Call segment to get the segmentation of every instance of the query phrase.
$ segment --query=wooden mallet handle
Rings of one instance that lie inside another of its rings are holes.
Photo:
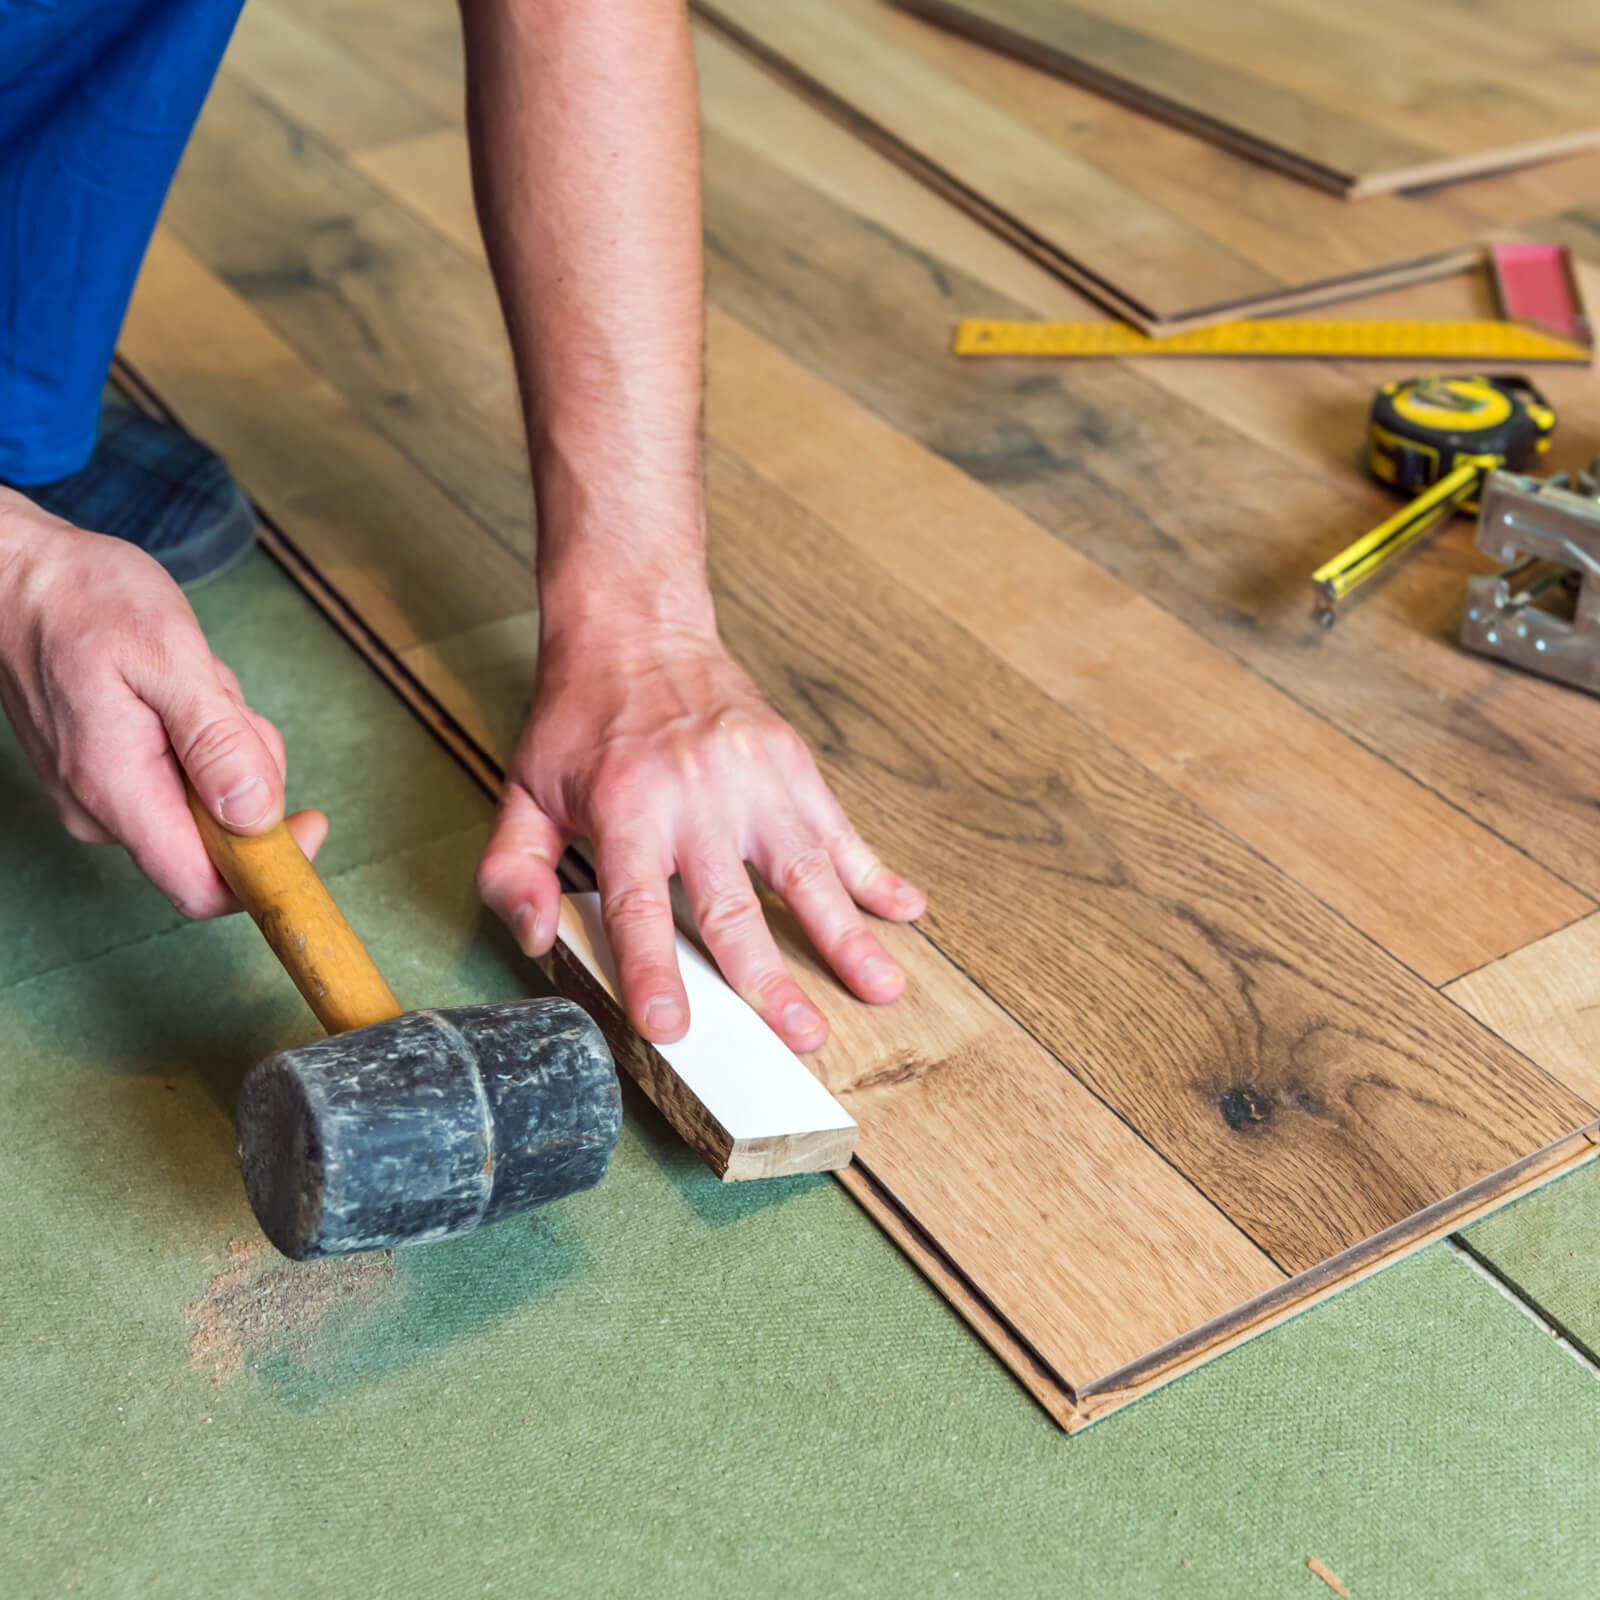
[[[251,917],[325,1029],[332,1035],[402,1015],[402,1008],[284,822],[261,836],[232,834],[207,809],[190,786],[187,800],[210,858]]]

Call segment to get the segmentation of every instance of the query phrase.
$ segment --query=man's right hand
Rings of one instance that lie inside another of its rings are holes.
[[[285,763],[283,740],[271,723],[247,707],[233,672],[212,654],[189,603],[157,561],[123,540],[85,532],[42,511],[23,496],[0,487],[0,701],[69,834],[87,842],[120,842],[147,876],[186,917],[206,918],[237,910],[237,903],[209,861],[186,803],[184,773],[209,811],[237,834],[263,834],[283,816]],[[314,855],[328,829],[323,814],[307,810],[289,818],[289,827],[308,856]]]

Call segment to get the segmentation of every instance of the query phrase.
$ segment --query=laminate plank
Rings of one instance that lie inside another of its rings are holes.
[[[289,118],[348,153],[425,134],[447,123],[444,117],[386,77],[370,70],[363,62],[287,12],[264,0],[253,0],[242,12],[226,56],[230,73],[270,100]]]
[[[517,555],[527,557],[533,549],[532,514],[515,376],[500,311],[480,267],[363,176],[240,83],[223,67],[167,202],[163,224],[304,359],[337,376],[339,390],[368,423],[416,463],[456,459],[466,470],[436,477],[461,507]],[[458,387],[470,392],[476,404],[473,416],[450,403]],[[496,419],[491,438],[479,432],[483,415]]]
[[[873,819],[878,843],[930,893],[925,929],[936,944],[1290,1272],[1303,1271],[1576,1130],[1594,1115],[1190,805],[715,443],[708,461],[713,583],[724,637],[773,703],[808,739],[846,808]]]
[[[1198,10],[1161,0],[1082,0],[896,0],[919,13],[1292,174],[1353,198],[1496,169],[1595,144],[1600,136],[1592,106],[1545,86],[1541,76],[1495,54],[1493,67],[1454,45],[1448,31],[1413,48],[1405,31],[1380,40],[1341,25],[1338,18],[1260,0]],[[1572,37],[1582,37],[1582,18],[1571,18]]]
[[[1258,677],[1248,668],[1055,539],[962,473],[846,398],[715,309],[709,325],[708,432],[916,593],[940,608],[1033,682],[1193,801],[1431,983],[1439,983],[1520,946],[1587,913],[1595,904]],[[1488,918],[1463,917],[1461,907],[1483,882],[1514,879],[1520,890]]]
[[[1341,194],[1348,190],[1357,174],[1370,170],[1414,169],[1438,158],[1437,147],[1389,134],[1361,119],[1309,100],[1284,83],[1241,69],[1235,62],[1205,56],[1088,7],[1060,4],[1053,0],[895,0],[906,9],[984,43],[1007,50],[1094,91],[1123,100],[1136,109]]]
[[[1600,916],[1590,916],[1456,980],[1443,991],[1454,1001],[1576,1093],[1600,1100]]]
[[[1572,693],[1460,651],[1455,642],[1466,575],[1485,569],[1465,524],[1407,562],[1331,631],[1315,627],[1307,598],[1312,569],[1392,510],[1392,499],[1362,478],[1354,459],[1370,395],[1298,395],[1292,371],[1256,392],[1285,408],[1279,427],[1316,435],[1310,448],[1334,451],[1337,436],[1347,439],[1349,469],[1313,472],[1234,425],[1225,407],[1193,406],[1133,366],[958,362],[946,353],[951,324],[962,315],[1008,315],[999,296],[951,267],[932,271],[925,253],[786,177],[738,146],[725,144],[705,166],[710,301],[931,451],[959,466],[1039,524],[1354,738],[1590,896],[1600,889],[1600,747],[1571,735]],[[1589,443],[1573,433],[1555,464],[1566,464]]]
[[[294,528],[294,540],[397,650],[527,610],[536,595],[532,573],[397,451],[363,424],[341,394],[258,319],[241,313],[240,302],[164,229],[153,240],[123,331],[121,349],[176,413],[230,462],[268,514]],[[437,560],[441,547],[452,552],[447,565]]]
[[[1182,260],[1192,307],[1267,294],[1281,285],[1220,242],[1139,197],[1017,122],[1006,112],[905,52],[886,46],[871,14],[816,0],[799,7],[772,0],[721,0],[701,11],[830,98],[866,119],[882,134],[1062,253],[1084,264],[1084,269],[1154,315],[1187,308],[1162,304],[1171,289],[1174,258]]]
[[[1045,139],[1057,156],[1115,189],[1122,223],[1163,242],[1163,252],[1135,282],[1126,247],[1096,236],[1105,220],[1078,208],[1062,227],[1059,213],[1019,211],[1031,198],[1018,191],[991,137],[959,138],[968,111],[982,105],[984,127],[998,119],[1034,139],[1035,134],[1006,97],[968,88],[962,67],[938,56],[937,30],[870,0],[809,0],[800,10],[771,0],[703,0],[700,12],[933,184],[1059,274],[1141,326],[1192,324],[1240,313],[1245,306],[1280,310],[1320,303],[1392,281],[1415,280],[1459,266],[1462,244],[1431,235],[1395,233],[1387,249],[1370,258],[1350,250],[1328,211],[1325,252],[1305,251],[1297,275],[1277,277],[1251,255],[1251,245],[1275,250],[1270,229],[1259,226],[1250,239],[1238,240],[1225,210],[1212,207],[1202,227],[1185,215],[1196,206],[1191,186],[1164,175],[1172,167],[1214,168],[1213,188],[1225,188],[1231,179],[1200,142],[1166,130],[1172,160],[1128,162],[1117,154],[1125,141],[1098,137],[1108,108],[1083,94],[1091,124],[1079,135],[1074,118],[1046,117],[1066,137]],[[1281,178],[1286,213],[1310,207],[1320,198]],[[1237,288],[1228,287],[1218,252],[1258,275],[1254,289],[1237,273]],[[1045,74],[1035,74],[1032,97],[1063,93]],[[1220,269],[1205,278],[1193,275],[1192,250]],[[979,62],[985,53],[963,45],[954,53],[957,63]],[[1134,136],[1149,141],[1151,131],[1129,117]],[[1121,160],[1126,180],[1111,177]]]
[[[1593,131],[1592,93],[1576,98],[1555,85],[1544,70],[1525,71],[1515,47],[1475,48],[1454,24],[1427,32],[1429,11],[1408,0],[1391,10],[1387,37],[1353,26],[1343,8],[1318,12],[1289,0],[1233,0],[1226,8],[1182,9],[1167,0],[1128,0],[1113,7],[1104,0],[1078,0],[1099,16],[1115,15],[1206,64],[1243,66],[1257,77],[1293,90],[1315,108],[1344,115],[1359,126],[1409,140],[1445,159],[1503,159],[1504,147],[1535,148],[1559,133]],[[1600,14],[1588,0],[1562,6],[1561,32],[1568,49],[1584,40],[1586,29]],[[1247,101],[1234,110],[1254,119],[1257,107]],[[1022,0],[1048,8],[1054,0]]]

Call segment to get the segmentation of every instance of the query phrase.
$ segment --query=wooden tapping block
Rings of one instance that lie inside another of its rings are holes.
[[[635,1033],[623,1008],[616,968],[602,924],[599,895],[591,892],[564,895],[552,966],[557,987],[595,1015],[615,1057],[683,1138],[724,1182],[842,1169],[851,1159],[859,1132],[855,1121],[747,1003],[725,983],[710,962],[680,932],[676,955],[689,1002],[691,1025],[682,1041],[654,1046]]]

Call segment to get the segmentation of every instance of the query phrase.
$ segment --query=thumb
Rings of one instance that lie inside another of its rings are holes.
[[[282,819],[284,808],[284,776],[278,761],[261,737],[242,705],[227,693],[210,663],[182,683],[169,681],[162,690],[145,696],[162,720],[175,755],[207,811],[235,833],[262,834]]]

